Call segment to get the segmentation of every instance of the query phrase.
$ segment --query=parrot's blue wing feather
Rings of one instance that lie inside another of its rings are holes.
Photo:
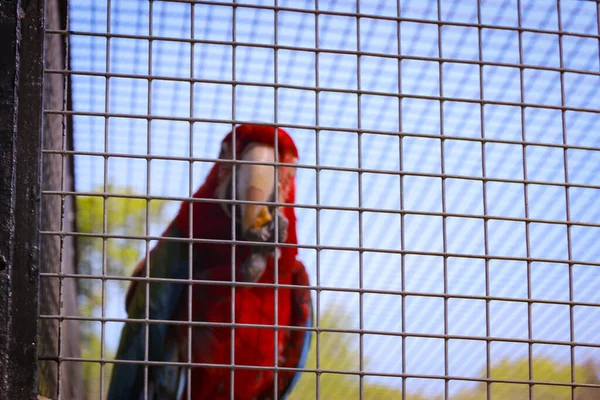
[[[309,289],[305,287],[309,285],[309,278],[304,265],[301,261],[296,260],[296,267],[293,273],[292,284],[299,286],[292,290],[292,316],[291,325],[302,327],[311,328],[314,326],[313,317],[314,313],[312,299]],[[285,366],[301,369],[305,367],[311,345],[312,335],[312,330],[308,329],[304,331],[290,331],[290,341],[288,344],[288,351],[289,363]],[[281,399],[286,399],[290,394],[302,375],[302,371],[295,371],[284,388],[281,394]]]
[[[129,319],[144,319],[146,315],[146,286],[150,285],[149,319],[171,320],[185,285],[177,283],[154,282],[150,283],[138,282],[134,291],[127,305]],[[188,261],[189,243],[178,241],[161,240],[151,254],[150,261],[150,278],[184,279],[188,278]],[[144,398],[144,364],[115,363],[113,369],[107,400],[112,400]],[[148,398],[175,399],[181,385],[181,379],[186,375],[180,373],[180,366],[149,366],[148,371]],[[127,322],[123,328],[120,343],[115,359],[141,361],[146,360],[145,353],[146,334],[144,323]],[[169,326],[165,324],[149,324],[148,341],[148,360],[153,361],[177,361],[178,353],[178,344],[168,339],[167,335]],[[179,230],[172,224],[165,233],[165,237],[181,237]]]
[[[300,359],[296,368],[305,368],[311,344],[312,336],[312,330],[305,330],[304,335]],[[296,385],[302,374],[301,372],[297,371],[294,375],[288,386],[282,396],[280,400],[285,400],[292,391],[295,385]],[[313,317],[313,309],[312,300],[308,300],[310,301],[309,310],[309,314],[305,325],[307,328],[311,328],[314,326]]]

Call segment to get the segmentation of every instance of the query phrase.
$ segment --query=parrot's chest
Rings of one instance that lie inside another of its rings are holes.
[[[202,288],[194,292],[192,316],[194,320],[217,322],[232,322],[242,324],[261,324],[272,325],[276,324],[285,325],[289,320],[291,301],[290,289],[284,288],[276,288],[272,286],[262,287],[254,287],[236,286],[234,290],[229,282],[217,281],[213,284],[202,284]],[[279,284],[288,285],[291,283],[284,279],[280,279]],[[263,283],[270,285],[262,278],[258,283]],[[266,270],[265,275],[270,272]]]
[[[231,244],[195,244],[193,258],[194,278],[204,282],[193,286],[192,299],[188,302],[186,289],[181,310],[186,310],[191,303],[191,320],[195,322],[207,322],[226,325],[195,326],[191,330],[191,344],[192,362],[199,363],[229,365],[250,366],[272,367],[280,364],[285,350],[290,340],[290,331],[283,328],[292,325],[292,292],[290,288],[274,287],[273,282],[290,287],[292,283],[291,266],[296,264],[295,255],[280,258],[278,275],[276,280],[272,259],[258,282],[271,286],[232,286],[234,272],[236,282],[242,281],[237,275],[251,251],[251,247],[237,244],[233,253]],[[205,399],[229,399],[231,374],[229,368],[197,368],[192,371],[192,398]],[[257,393],[272,390],[274,374],[272,370],[235,369],[235,398],[242,400],[254,398]],[[229,227],[209,232],[209,239],[230,240],[232,235]],[[189,332],[187,326],[182,326],[180,333],[186,338]],[[230,221],[224,226],[231,227]]]
[[[204,363],[230,365],[233,357],[234,365],[272,367],[276,365],[276,354],[279,363],[289,340],[289,331],[279,328],[275,335],[275,327],[283,327],[291,325],[291,293],[289,289],[280,288],[276,291],[272,288],[249,288],[237,287],[234,295],[210,297],[210,291],[200,297],[195,297],[192,303],[192,320],[199,321],[236,324],[232,326],[220,326],[194,327],[192,331],[192,357],[194,363]],[[196,371],[191,381],[203,384],[195,388],[191,391],[203,398],[229,398],[230,371],[225,368],[204,368]],[[273,372],[265,370],[239,369],[235,371],[236,393],[235,398],[244,399],[251,393],[260,393],[273,384]],[[270,326],[269,328],[258,327],[255,325]],[[232,288],[226,286],[230,293]],[[205,397],[200,393],[207,393]]]
[[[231,279],[231,266],[225,265],[214,269],[203,277],[203,281],[214,280],[214,284],[206,283],[195,285],[192,294],[192,320],[219,323],[235,323],[235,327],[203,327],[195,328],[199,336],[205,337],[204,341],[230,344],[233,330],[236,344],[242,346],[247,345],[246,353],[256,353],[252,358],[260,359],[263,351],[269,353],[271,360],[273,355],[274,337],[273,329],[247,326],[245,325],[289,326],[291,318],[291,290],[287,288],[275,287],[274,270],[271,264],[257,283],[264,283],[264,287],[250,286],[236,286],[232,290]],[[292,280],[290,274],[280,272],[277,280],[280,285],[290,285]],[[205,352],[202,347],[198,349],[198,354]]]

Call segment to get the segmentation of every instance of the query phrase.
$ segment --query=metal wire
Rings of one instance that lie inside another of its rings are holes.
[[[236,62],[238,48],[234,44],[232,47],[232,81],[236,82],[237,74]],[[234,163],[232,166],[232,177],[231,181],[232,189],[232,194],[234,201],[237,197],[237,171]],[[237,36],[237,8],[232,8],[232,41],[236,42]],[[232,123],[232,157],[234,161],[237,159],[237,145],[235,123]],[[237,115],[236,99],[237,97],[235,82],[232,86],[232,119],[235,120]],[[235,343],[235,329],[231,329],[231,339],[232,346],[230,360],[231,365],[235,367],[235,346],[232,344]],[[233,205],[232,210],[231,228],[233,239],[236,239],[235,219],[236,220],[237,207]],[[232,245],[231,252],[231,266],[233,281],[235,281],[235,262],[236,258],[235,249],[235,245]],[[235,368],[231,368],[230,375],[230,389],[231,397],[234,397],[235,383]],[[231,301],[231,322],[235,324],[235,314],[236,306],[235,301]],[[235,299],[236,292],[235,286],[232,286],[231,293],[232,298]]]
[[[61,155],[61,190],[66,191],[66,155]],[[62,130],[61,150],[67,150],[67,125],[66,116],[62,116]],[[63,329],[63,323],[59,320],[58,329],[58,357],[62,357]],[[64,79],[63,88],[62,109],[67,110],[69,88],[67,79]],[[59,364],[57,376],[56,388],[56,393],[60,398],[62,388],[61,386],[63,375]],[[65,68],[69,65],[68,61],[70,52],[68,36],[64,38],[65,57],[63,61]],[[60,238],[60,266],[59,268],[60,274],[64,274],[63,250],[64,252],[64,238]],[[64,279],[59,277],[59,302],[62,310],[62,306],[64,299]],[[61,214],[64,214],[66,206],[64,194],[61,197]],[[60,218],[60,231],[65,230],[64,223],[64,218]],[[65,18],[65,22],[68,27],[69,21],[68,14]]]
[[[75,41],[69,51],[74,66],[44,71],[72,81],[73,110],[48,108],[44,113],[74,119],[75,149],[42,149],[44,154],[75,160],[76,190],[44,190],[41,195],[97,199],[104,204],[100,231],[42,230],[43,235],[101,241],[100,268],[78,273],[40,273],[41,279],[59,279],[61,295],[66,278],[100,283],[100,312],[88,315],[39,315],[42,320],[85,321],[99,326],[99,357],[41,356],[40,360],[98,364],[101,372],[93,384],[104,396],[110,365],[122,363],[144,366],[144,398],[150,397],[150,368],[159,365],[181,366],[187,376],[186,397],[191,400],[192,371],[199,366],[228,369],[230,398],[234,398],[237,371],[252,369],[274,373],[273,398],[278,397],[278,374],[290,370],[304,373],[294,398],[389,398],[410,399],[412,394],[454,400],[465,394],[493,399],[498,388],[519,386],[523,397],[538,398],[545,385],[575,400],[582,389],[600,391],[600,380],[583,380],[580,349],[600,351],[593,321],[600,315],[600,298],[594,290],[579,288],[600,284],[600,254],[594,246],[600,237],[599,176],[600,143],[593,133],[600,120],[600,3],[557,1],[541,6],[525,0],[500,5],[477,1],[338,2],[334,0],[253,2],[155,0],[126,10],[122,0],[109,0],[104,8],[87,11],[84,4],[70,4],[68,29],[46,29],[46,33]],[[298,216],[299,244],[277,243],[282,248],[297,248],[308,270],[315,317],[313,328],[281,324],[279,297],[296,286],[281,283],[276,259],[274,283],[226,282],[233,300],[241,288],[270,288],[275,296],[273,324],[245,324],[237,320],[241,308],[232,301],[229,322],[195,321],[191,288],[214,283],[194,277],[193,252],[197,243],[230,245],[233,276],[237,245],[265,246],[236,237],[236,209],[242,204],[294,207]],[[290,131],[301,153],[298,165],[283,163],[277,154],[272,165],[278,182],[280,167],[296,167],[297,203],[280,202],[277,184],[274,203],[237,200],[236,166],[257,164],[237,159],[235,126],[257,121]],[[128,320],[121,306],[111,301],[111,283],[186,283],[188,314],[183,321],[150,319],[150,290],[145,291],[145,317]],[[189,245],[187,279],[179,280],[150,277],[150,250],[181,201],[190,204],[188,237],[167,239]],[[231,200],[191,199],[216,157],[221,137],[233,130],[233,159],[218,161],[232,167]],[[268,329],[274,336],[273,363],[267,367],[237,365],[235,338],[246,328]],[[149,331],[156,323],[187,327],[186,357],[178,362],[155,362],[149,355]],[[231,208],[232,240],[194,238],[194,205],[217,202]],[[192,338],[199,329],[231,328],[230,359],[222,365],[194,361]],[[312,363],[300,368],[281,367],[278,356],[281,330],[313,332]],[[113,360],[115,328],[126,322],[145,324],[144,360]],[[143,232],[110,230],[110,203],[117,200],[144,201]],[[110,269],[111,242],[130,243],[146,258],[145,274],[131,278],[129,265]],[[542,375],[538,362],[547,359],[568,371],[568,380]],[[156,224],[151,203],[165,203],[166,220]],[[525,370],[499,375],[498,368],[506,362],[516,370],[521,361]],[[89,49],[80,40],[105,40],[106,48]],[[135,41],[135,49],[126,61],[121,41]],[[104,80],[103,93],[96,98],[94,79]],[[112,122],[130,121],[128,130],[114,130]],[[130,95],[126,106],[118,90]]]
[[[321,292],[318,288],[321,284],[321,253],[320,249],[316,249],[316,282],[317,288],[316,292],[315,313],[315,326],[318,328],[321,324]],[[320,130],[318,127],[320,123],[320,111],[319,107],[320,101],[319,92],[317,92],[315,103],[315,123],[317,127],[315,130],[315,164],[320,165]],[[315,350],[316,360],[315,365],[317,370],[321,370],[321,335],[316,331],[315,338],[316,345]],[[315,178],[315,188],[316,204],[319,205],[321,201],[320,190],[320,171],[316,169]],[[316,209],[316,243],[318,247],[321,243],[320,232],[320,210]],[[319,67],[319,52],[316,52],[314,65],[315,73],[315,85],[318,86],[320,82]],[[319,16],[315,13],[315,48],[319,49]],[[315,394],[315,398],[319,398],[321,390],[321,373],[316,372]],[[315,0],[315,8],[319,10],[319,0]]]
[[[193,292],[191,282],[187,289],[188,303],[188,326],[187,335],[188,339],[187,348],[187,361],[193,362],[192,349],[192,317],[193,313],[192,300]],[[193,276],[193,244],[190,243],[188,247],[188,280],[192,282]],[[192,160],[189,163],[189,177],[188,197],[192,199],[194,191],[194,184],[193,175],[194,172]],[[186,378],[186,384],[187,400],[191,400],[191,393],[192,369],[187,367]],[[190,6],[190,36],[193,40],[195,36],[195,6]],[[190,79],[194,79],[195,75],[194,71],[195,47],[192,43],[190,50]],[[189,129],[190,140],[189,145],[189,154],[191,160],[193,157],[194,132],[193,124],[190,122]],[[194,94],[194,85],[190,83],[190,101],[189,116],[194,117],[194,105],[195,101]],[[194,207],[190,207],[189,220],[189,226],[188,237],[193,238]]]
[[[279,366],[279,330],[278,328],[279,322],[279,259],[277,256],[274,261],[274,314],[273,319],[275,328],[273,330],[274,339],[273,354],[273,362],[274,366]],[[279,98],[280,94],[279,89],[275,88],[273,101],[274,109],[274,116],[273,120],[275,124],[279,121]],[[279,37],[278,29],[279,21],[279,15],[276,9],[274,13],[273,38],[274,45],[278,45]],[[274,49],[273,83],[277,84],[279,72],[278,66],[279,62],[278,51]],[[274,221],[274,241],[277,245],[279,241],[279,215],[275,212]],[[280,389],[278,383],[278,370],[275,370],[273,377],[274,381],[273,388],[273,398],[278,398]],[[274,148],[279,149],[279,128],[275,128],[274,133]],[[279,186],[276,184],[274,188],[274,199],[280,199]],[[279,182],[279,169],[274,167],[274,182]],[[279,153],[275,150],[274,157],[275,164],[279,161]],[[276,7],[278,0],[274,0]]]
[[[575,382],[575,350],[574,346],[570,347],[570,363],[572,367],[570,376],[571,382]],[[569,188],[565,186],[565,206],[566,204],[565,215],[566,221],[570,221],[570,203]],[[569,307],[569,314],[570,340],[575,341],[574,328],[573,307]],[[568,158],[567,149],[563,149],[564,171],[564,178],[565,182],[569,183],[568,164]],[[567,143],[567,137],[566,120],[565,111],[561,112],[562,128],[562,133],[563,143]],[[563,37],[559,34],[558,39],[559,58],[560,66],[564,66],[563,51]],[[566,226],[567,240],[568,259],[572,261],[572,252],[570,227]],[[565,94],[564,73],[560,73],[561,104],[565,105]],[[569,299],[573,299],[573,294],[572,289],[573,285],[572,278],[572,272],[573,264],[569,263]],[[561,5],[559,1],[556,3],[557,11],[558,31],[562,31]],[[530,353],[530,379],[533,379],[532,365],[532,356]],[[575,400],[576,396],[576,392],[574,388],[571,391],[571,400]],[[533,388],[530,384],[530,393],[533,393]],[[528,248],[528,255],[531,253]],[[528,264],[529,269],[532,266]],[[529,281],[532,278],[528,277]],[[530,344],[530,349],[533,347]],[[531,311],[531,304],[529,308]]]
[[[107,273],[107,265],[108,261],[107,248],[107,238],[102,239],[102,262],[101,275],[104,277]],[[106,280],[101,280],[101,307],[102,317],[105,317],[106,303]],[[109,109],[110,78],[106,76],[104,99],[104,111],[108,114]],[[100,356],[102,360],[106,358],[104,345],[106,340],[105,337],[105,324],[102,322],[100,336]],[[109,147],[109,117],[104,117],[104,151],[108,151]],[[111,69],[111,39],[107,37],[106,52],[106,61],[105,68],[108,73]],[[105,363],[100,363],[100,395],[103,396],[105,392]],[[106,30],[109,34],[111,30],[111,0],[107,0],[107,7]],[[103,211],[102,220],[102,233],[108,233],[108,213]],[[104,157],[103,173],[104,177],[108,177],[108,158]],[[103,181],[103,191],[108,191],[109,180],[105,178]],[[108,197],[103,198],[103,210],[108,210]]]

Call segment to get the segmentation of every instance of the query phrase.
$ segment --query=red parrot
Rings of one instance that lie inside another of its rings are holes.
[[[277,191],[279,203],[293,204],[295,200],[295,169],[291,166],[278,166],[278,183],[273,165],[246,163],[234,165],[226,160],[271,163],[275,162],[275,144],[278,152],[277,161],[289,164],[297,163],[298,151],[291,137],[282,129],[259,125],[241,125],[223,139],[219,159],[193,197],[204,201],[186,201],[146,260],[140,261],[133,273],[133,277],[146,277],[146,263],[151,278],[188,279],[190,264],[193,280],[215,281],[214,284],[192,282],[191,300],[188,295],[189,283],[132,281],[126,297],[126,309],[130,319],[168,320],[179,321],[201,321],[219,323],[277,325],[277,349],[275,349],[275,329],[254,327],[208,326],[195,325],[191,328],[181,323],[176,325],[149,321],[147,338],[144,322],[127,322],[122,331],[116,359],[158,362],[184,362],[220,364],[226,367],[163,365],[148,365],[146,389],[145,366],[140,363],[114,363],[108,399],[144,399],[146,390],[148,399],[187,399],[189,389],[191,399],[259,399],[286,398],[299,377],[296,371],[278,370],[276,390],[274,369],[235,369],[231,383],[232,348],[234,366],[285,367],[302,368],[305,364],[311,338],[311,330],[285,329],[285,326],[312,327],[312,301],[308,287],[309,279],[296,247],[274,247],[276,231],[279,243],[297,244],[296,217],[291,206],[268,207],[256,204],[230,204],[217,201],[231,199],[235,189],[235,200],[271,203]],[[231,281],[234,270],[236,282],[278,283],[287,287],[237,286],[233,296]],[[233,228],[238,241],[265,242],[265,245],[233,245],[226,242],[233,239]],[[189,237],[196,239],[213,239],[221,242],[195,242],[190,246]],[[276,276],[274,255],[278,256]],[[191,361],[187,356],[191,344]],[[147,286],[149,302],[146,306]],[[232,213],[237,219],[232,224]]]

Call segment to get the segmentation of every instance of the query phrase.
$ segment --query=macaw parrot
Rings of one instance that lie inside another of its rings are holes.
[[[300,376],[298,371],[278,370],[276,386],[274,369],[234,369],[232,382],[231,366],[280,367],[302,368],[305,364],[311,338],[310,329],[288,329],[284,327],[313,327],[313,314],[308,275],[295,247],[274,246],[276,231],[278,243],[297,244],[296,217],[292,206],[269,206],[254,204],[234,204],[218,201],[231,199],[235,189],[235,200],[267,203],[275,201],[276,184],[279,203],[295,203],[295,167],[279,165],[277,183],[274,166],[255,163],[275,163],[275,133],[277,137],[278,163],[297,164],[298,152],[292,139],[283,129],[257,125],[241,125],[223,139],[219,159],[193,197],[202,201],[185,201],[146,260],[140,261],[133,273],[133,277],[167,278],[169,282],[132,280],[126,296],[128,319],[149,319],[147,334],[145,322],[128,321],[122,329],[116,360],[150,361],[146,372],[143,363],[114,363],[107,399],[147,399],[186,399],[189,392],[190,399],[285,399]],[[238,286],[232,289],[233,277],[236,282],[277,283],[286,286]],[[283,328],[241,327],[237,324],[277,325]],[[231,245],[234,228],[236,241],[249,241],[262,243]],[[184,324],[190,321],[217,323],[211,326]],[[175,363],[209,363],[211,366],[183,366]],[[190,242],[190,239],[213,239],[213,242]],[[227,161],[235,159],[254,163],[235,164]],[[179,283],[173,280],[188,280],[191,273],[192,281]],[[187,356],[191,344],[191,359]]]

